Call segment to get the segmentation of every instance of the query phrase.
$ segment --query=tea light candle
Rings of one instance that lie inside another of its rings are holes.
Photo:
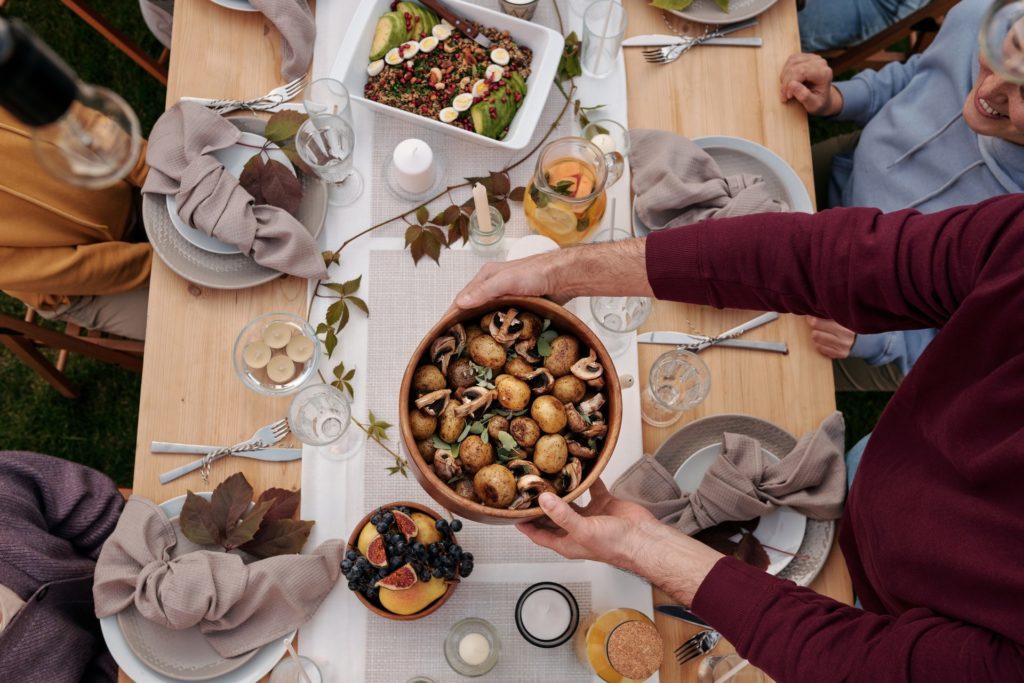
[[[591,137],[590,142],[599,148],[603,152],[607,154],[616,151],[616,145],[614,140],[611,135],[604,133],[600,133]]]
[[[473,667],[481,665],[489,657],[491,648],[488,640],[483,634],[477,633],[469,633],[462,637],[459,643],[458,650],[460,658],[467,664]]]
[[[539,647],[557,647],[571,639],[579,623],[579,612],[577,603],[571,592],[563,586],[549,582],[542,582],[531,586],[525,590],[518,600],[516,608],[516,624],[521,634],[528,642]]]
[[[393,152],[393,159],[395,179],[401,189],[413,195],[423,194],[431,189],[435,182],[435,168],[433,151],[427,143],[419,139],[411,138],[403,141],[396,146]]]

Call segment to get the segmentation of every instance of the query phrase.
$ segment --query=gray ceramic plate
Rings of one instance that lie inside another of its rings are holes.
[[[772,423],[746,415],[722,414],[697,420],[685,426],[668,438],[656,452],[653,457],[671,473],[677,471],[683,463],[695,453],[708,446],[721,443],[723,432],[743,434],[758,439],[768,451],[778,454],[787,454],[795,447],[797,439]],[[780,578],[789,579],[802,586],[807,586],[817,577],[827,560],[835,534],[835,522],[808,519],[803,539],[796,556],[776,575]]]
[[[714,0],[694,0],[693,4],[684,10],[670,12],[687,20],[708,24],[731,24],[758,16],[775,4],[778,0],[729,0],[729,12],[724,12]]]
[[[174,226],[168,213],[165,197],[146,193],[143,197],[143,215],[146,232],[155,251],[170,269],[185,279],[200,285],[217,289],[242,289],[260,285],[279,277],[281,273],[257,264],[249,256],[241,254],[216,254],[204,250],[187,241]],[[315,239],[322,229],[327,210],[327,193],[325,184],[319,179],[299,173],[304,193],[297,218]],[[235,117],[228,119],[242,131],[263,135],[265,120],[252,117]]]

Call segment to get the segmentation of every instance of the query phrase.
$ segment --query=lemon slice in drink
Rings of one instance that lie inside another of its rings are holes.
[[[544,225],[547,230],[556,235],[562,236],[571,234],[576,230],[577,222],[577,218],[575,214],[553,205],[549,205],[542,208],[538,208],[535,215],[536,221]]]

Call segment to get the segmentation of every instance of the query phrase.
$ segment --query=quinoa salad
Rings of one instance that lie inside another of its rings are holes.
[[[533,51],[514,42],[508,32],[473,24],[492,42],[490,49],[484,48],[439,18],[430,10],[412,2],[396,2],[378,23],[371,50],[365,94],[368,99],[442,122],[495,139],[504,138],[513,119],[525,98]]]

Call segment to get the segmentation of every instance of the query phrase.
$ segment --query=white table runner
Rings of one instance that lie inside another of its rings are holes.
[[[401,683],[414,674],[428,675],[439,682],[464,681],[445,664],[441,645],[450,625],[466,616],[480,616],[495,625],[503,641],[504,655],[487,680],[506,681],[592,680],[574,658],[569,646],[546,651],[522,641],[512,622],[515,601],[523,588],[536,581],[556,581],[572,588],[582,612],[629,606],[651,614],[651,591],[645,582],[602,564],[568,561],[530,543],[511,527],[492,527],[467,522],[459,542],[476,557],[476,570],[437,613],[417,622],[401,623],[376,618],[340,583],[300,634],[300,651],[318,662],[328,681]],[[331,269],[334,282],[364,276],[359,294],[370,303],[371,320],[357,313],[344,330],[333,358],[324,362],[325,374],[339,361],[356,370],[353,414],[363,420],[371,408],[378,418],[393,423],[391,447],[398,451],[398,385],[403,370],[416,344],[484,261],[465,249],[443,251],[440,268],[427,259],[414,268],[400,236],[404,227],[390,227],[350,244],[341,255],[341,265]],[[443,155],[448,182],[505,166],[509,160],[496,159],[492,149],[459,144],[357,106],[354,113],[358,139],[355,162],[367,181],[363,196],[352,207],[331,207],[321,239],[322,249],[332,249],[369,225],[411,207],[389,194],[383,175],[391,148],[415,132]],[[391,456],[372,443],[364,454],[344,463],[326,461],[312,447],[304,449],[302,518],[316,520],[309,547],[333,537],[347,538],[355,524],[372,506],[402,499],[419,500],[440,511],[413,479],[386,475]],[[321,2],[317,11],[318,34],[313,75],[329,76],[341,38],[338,26],[346,27],[357,3]],[[622,434],[605,476],[610,483],[642,454],[638,382],[623,394],[624,410]],[[576,79],[583,105],[606,104],[602,116],[626,122],[625,72],[621,57],[613,75],[603,80]],[[616,210],[608,212],[601,227],[629,224],[629,174],[608,191]],[[508,242],[528,232],[520,205],[513,203]],[[540,137],[564,100],[554,88],[538,131]],[[618,373],[637,375],[636,348],[615,361]],[[525,184],[535,163],[527,160],[512,176],[513,186]],[[322,321],[328,301],[314,301],[311,321]],[[553,13],[545,2],[534,19],[553,23]],[[554,137],[569,133],[571,124],[565,121]],[[585,302],[573,302],[576,314],[585,313]],[[558,0],[565,19],[569,17],[567,2]],[[448,204],[439,202],[432,207],[435,212]],[[497,0],[480,2],[496,8]],[[455,201],[469,197],[464,189]]]

